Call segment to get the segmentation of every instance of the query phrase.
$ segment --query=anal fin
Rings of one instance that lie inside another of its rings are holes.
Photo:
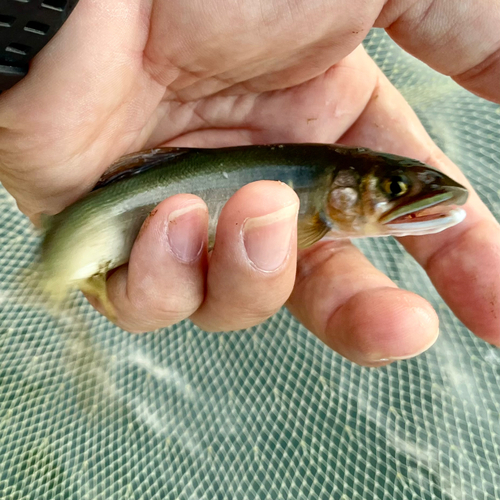
[[[94,275],[87,279],[79,282],[78,286],[81,291],[85,294],[95,298],[98,300],[104,309],[104,314],[110,321],[115,322],[117,318],[116,312],[107,294],[106,281],[106,273],[100,273]]]

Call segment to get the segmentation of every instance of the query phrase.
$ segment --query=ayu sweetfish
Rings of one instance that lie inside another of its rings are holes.
[[[465,203],[468,193],[464,187],[437,170],[416,160],[366,149],[324,144],[284,144],[278,145],[232,147],[215,149],[159,148],[125,156],[114,164],[90,193],[47,221],[38,276],[43,292],[54,302],[60,302],[73,287],[99,298],[111,317],[112,310],[106,296],[105,278],[108,271],[127,262],[135,239],[145,219],[155,206],[169,196],[180,193],[190,193],[200,196],[207,204],[210,216],[209,241],[213,245],[218,217],[226,201],[243,185],[258,180],[272,180],[286,183],[295,190],[300,200],[298,223],[298,242],[300,247],[308,247],[324,237],[345,238],[390,235],[394,236],[421,235],[438,232],[461,222],[466,212],[456,206]]]

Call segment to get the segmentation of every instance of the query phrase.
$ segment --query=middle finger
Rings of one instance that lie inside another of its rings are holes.
[[[199,310],[192,316],[192,320],[204,329],[210,331],[226,331],[247,328],[263,321],[273,314],[284,304],[291,292],[294,284],[296,265],[298,198],[294,191],[285,184],[271,181],[259,181],[244,186],[230,199],[222,211],[219,220],[214,249],[210,259],[207,280],[206,298]]]

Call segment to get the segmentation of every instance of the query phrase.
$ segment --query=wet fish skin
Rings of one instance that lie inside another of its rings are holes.
[[[375,152],[366,148],[355,148],[332,144],[280,144],[260,146],[246,146],[212,149],[160,148],[129,155],[116,163],[89,194],[52,218],[48,224],[41,251],[41,278],[44,289],[55,300],[60,301],[71,287],[77,287],[107,302],[104,279],[107,271],[127,262],[135,239],[145,218],[158,203],[174,194],[191,193],[200,196],[207,204],[210,216],[209,235],[213,243],[218,218],[225,203],[243,185],[261,179],[285,182],[295,190],[300,200],[298,233],[300,246],[308,246],[328,233],[337,237],[374,236],[391,234],[389,212],[399,209],[399,220],[414,205],[422,209],[433,205],[432,198],[440,194],[439,204],[463,204],[468,196],[465,188],[440,172],[418,161],[395,155]],[[394,194],[400,188],[406,192]]]

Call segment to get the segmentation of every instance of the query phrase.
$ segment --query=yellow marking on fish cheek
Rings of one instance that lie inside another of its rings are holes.
[[[389,201],[386,196],[382,193],[378,187],[378,180],[373,175],[369,175],[362,183],[361,189],[362,197],[362,209],[363,215],[367,221],[373,222],[377,223],[379,218],[388,208]]]

